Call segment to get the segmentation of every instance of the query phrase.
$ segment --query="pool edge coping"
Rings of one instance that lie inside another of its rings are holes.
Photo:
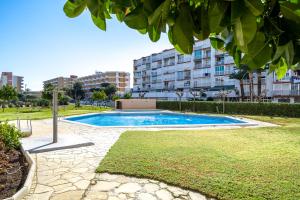
[[[280,126],[275,124],[274,124],[266,122],[255,120],[243,117],[238,117],[227,115],[223,115],[221,116],[236,120],[245,122],[246,123],[242,123],[220,124],[194,124],[186,125],[188,124],[180,125],[159,125],[137,126],[100,126],[68,120],[66,119],[69,118],[87,116],[97,115],[99,114],[116,113],[120,113],[123,111],[102,111],[104,112],[92,113],[85,114],[79,115],[69,116],[65,117],[60,120],[61,121],[68,123],[87,126],[95,128],[122,128],[127,129],[125,128],[131,129],[156,128],[160,129],[181,128],[181,129],[188,128],[205,128],[205,127],[209,128],[236,127],[234,128],[251,127],[273,127]],[[216,116],[218,115],[210,114],[185,113],[177,112],[166,110],[142,110],[144,111],[132,112],[131,111],[128,113],[142,113],[157,112],[174,113],[178,114],[195,115],[201,115]]]

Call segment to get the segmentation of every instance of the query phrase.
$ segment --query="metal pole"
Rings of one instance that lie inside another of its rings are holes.
[[[58,95],[56,90],[54,90],[53,93],[53,143],[57,143],[57,131],[58,133],[57,129],[58,131],[57,124],[57,118],[58,108],[57,103]]]

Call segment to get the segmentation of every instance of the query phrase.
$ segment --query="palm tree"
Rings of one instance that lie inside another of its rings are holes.
[[[238,71],[232,74],[231,74],[229,78],[232,79],[240,80],[239,81],[241,93],[241,99],[243,102],[243,100],[245,96],[244,87],[243,80],[245,80],[248,76],[249,73],[248,72],[246,68],[247,67],[241,67]]]

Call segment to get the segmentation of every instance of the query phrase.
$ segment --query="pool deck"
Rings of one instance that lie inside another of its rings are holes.
[[[26,200],[67,200],[65,199],[79,200],[83,199],[87,200],[106,199],[112,200],[141,199],[149,200],[154,199],[162,199],[169,200],[176,199],[205,200],[210,199],[199,193],[171,186],[154,180],[133,178],[120,175],[100,174],[95,173],[96,168],[112,146],[119,138],[122,133],[128,130],[145,130],[146,127],[128,127],[124,128],[116,127],[100,127],[60,120],[58,123],[58,135],[67,137],[82,138],[86,141],[94,143],[95,145],[83,147],[31,154],[35,160],[37,168],[30,194],[27,195]],[[251,128],[275,126],[273,124],[241,118],[255,124],[251,126],[209,126],[189,127],[156,127],[146,128],[148,131],[171,130],[193,130],[216,129]],[[49,137],[52,133],[52,119],[40,120],[32,121],[33,133],[30,137],[23,140],[33,140],[40,137]]]

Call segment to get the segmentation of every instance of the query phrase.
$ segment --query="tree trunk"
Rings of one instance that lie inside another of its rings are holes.
[[[240,85],[241,95],[241,99],[243,102],[245,95],[243,83],[243,80],[240,80]]]
[[[257,72],[257,92],[258,100],[261,101],[261,95],[262,85],[261,72]]]
[[[254,93],[253,88],[253,73],[251,72],[249,72],[249,83],[250,97],[250,101],[253,102],[253,91]]]

